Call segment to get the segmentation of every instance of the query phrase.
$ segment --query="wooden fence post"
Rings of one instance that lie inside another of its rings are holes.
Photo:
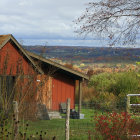
[[[127,95],[126,107],[126,111],[129,115],[130,111],[130,97],[131,96]]]
[[[14,115],[14,140],[17,140],[18,135],[19,131],[18,133],[19,129],[19,125],[18,114],[19,113],[18,109],[18,105],[17,101],[13,101],[13,105]]]
[[[69,140],[69,134],[70,128],[69,130],[69,125],[70,111],[70,99],[67,99],[67,105],[66,118],[65,131],[65,140]]]

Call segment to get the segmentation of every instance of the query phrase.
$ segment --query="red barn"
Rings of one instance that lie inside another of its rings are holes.
[[[75,109],[75,94],[76,86],[75,81],[79,79],[79,114],[80,112],[81,107],[82,89],[82,82],[85,78],[86,79],[88,80],[88,76],[84,74],[68,68],[55,62],[32,53],[25,50],[12,35],[0,35],[0,73],[1,77],[2,75],[9,76],[7,75],[15,76],[20,75],[24,75],[24,79],[21,83],[21,87],[27,84],[29,74],[30,76],[34,75],[33,81],[32,84],[32,88],[30,85],[30,87],[34,93],[35,97],[34,100],[39,101],[43,104],[45,104],[48,110],[59,110],[60,103],[65,102],[69,97],[71,100],[71,109]],[[22,91],[25,91],[30,88],[26,88]]]

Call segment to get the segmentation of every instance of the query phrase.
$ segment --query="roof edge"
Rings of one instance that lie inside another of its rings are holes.
[[[28,54],[29,55],[32,57],[33,57],[44,62],[49,64],[54,65],[54,66],[69,72],[74,74],[78,76],[87,80],[89,80],[89,76],[87,75],[74,70],[66,67],[51,60],[47,59],[44,58],[36,54],[32,53],[28,51],[26,51]]]
[[[0,49],[9,41],[12,35],[13,34],[7,34],[8,37],[6,39],[0,46]]]

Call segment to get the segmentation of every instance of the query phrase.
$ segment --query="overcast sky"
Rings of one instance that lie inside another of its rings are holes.
[[[73,45],[80,46],[107,46],[108,42],[97,38],[90,38],[82,39],[84,38],[78,36],[74,32],[74,25],[73,21],[81,15],[87,7],[86,4],[92,0],[0,0],[0,34],[13,34],[16,39],[21,43],[25,45],[65,45],[69,46]],[[140,41],[137,43],[140,44]]]
[[[0,0],[0,34],[13,34],[15,37],[17,39],[25,44],[43,44],[41,45],[47,44],[48,41],[48,45],[90,45],[94,46],[98,45],[99,41],[97,40],[94,41],[89,39],[87,40],[82,40],[82,38],[77,37],[77,36],[74,32],[74,25],[73,21],[83,13],[86,7],[86,4],[91,0],[37,0]]]

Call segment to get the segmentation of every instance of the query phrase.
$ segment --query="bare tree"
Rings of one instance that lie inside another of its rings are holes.
[[[113,45],[118,43],[125,44],[132,44],[136,43],[136,38],[139,33],[140,25],[140,0],[100,0],[100,1],[88,3],[88,8],[87,6],[86,10],[83,15],[82,15],[75,21],[78,26],[76,26],[76,33],[86,36],[89,34],[94,34],[102,36],[109,39],[111,41],[109,45]]]

